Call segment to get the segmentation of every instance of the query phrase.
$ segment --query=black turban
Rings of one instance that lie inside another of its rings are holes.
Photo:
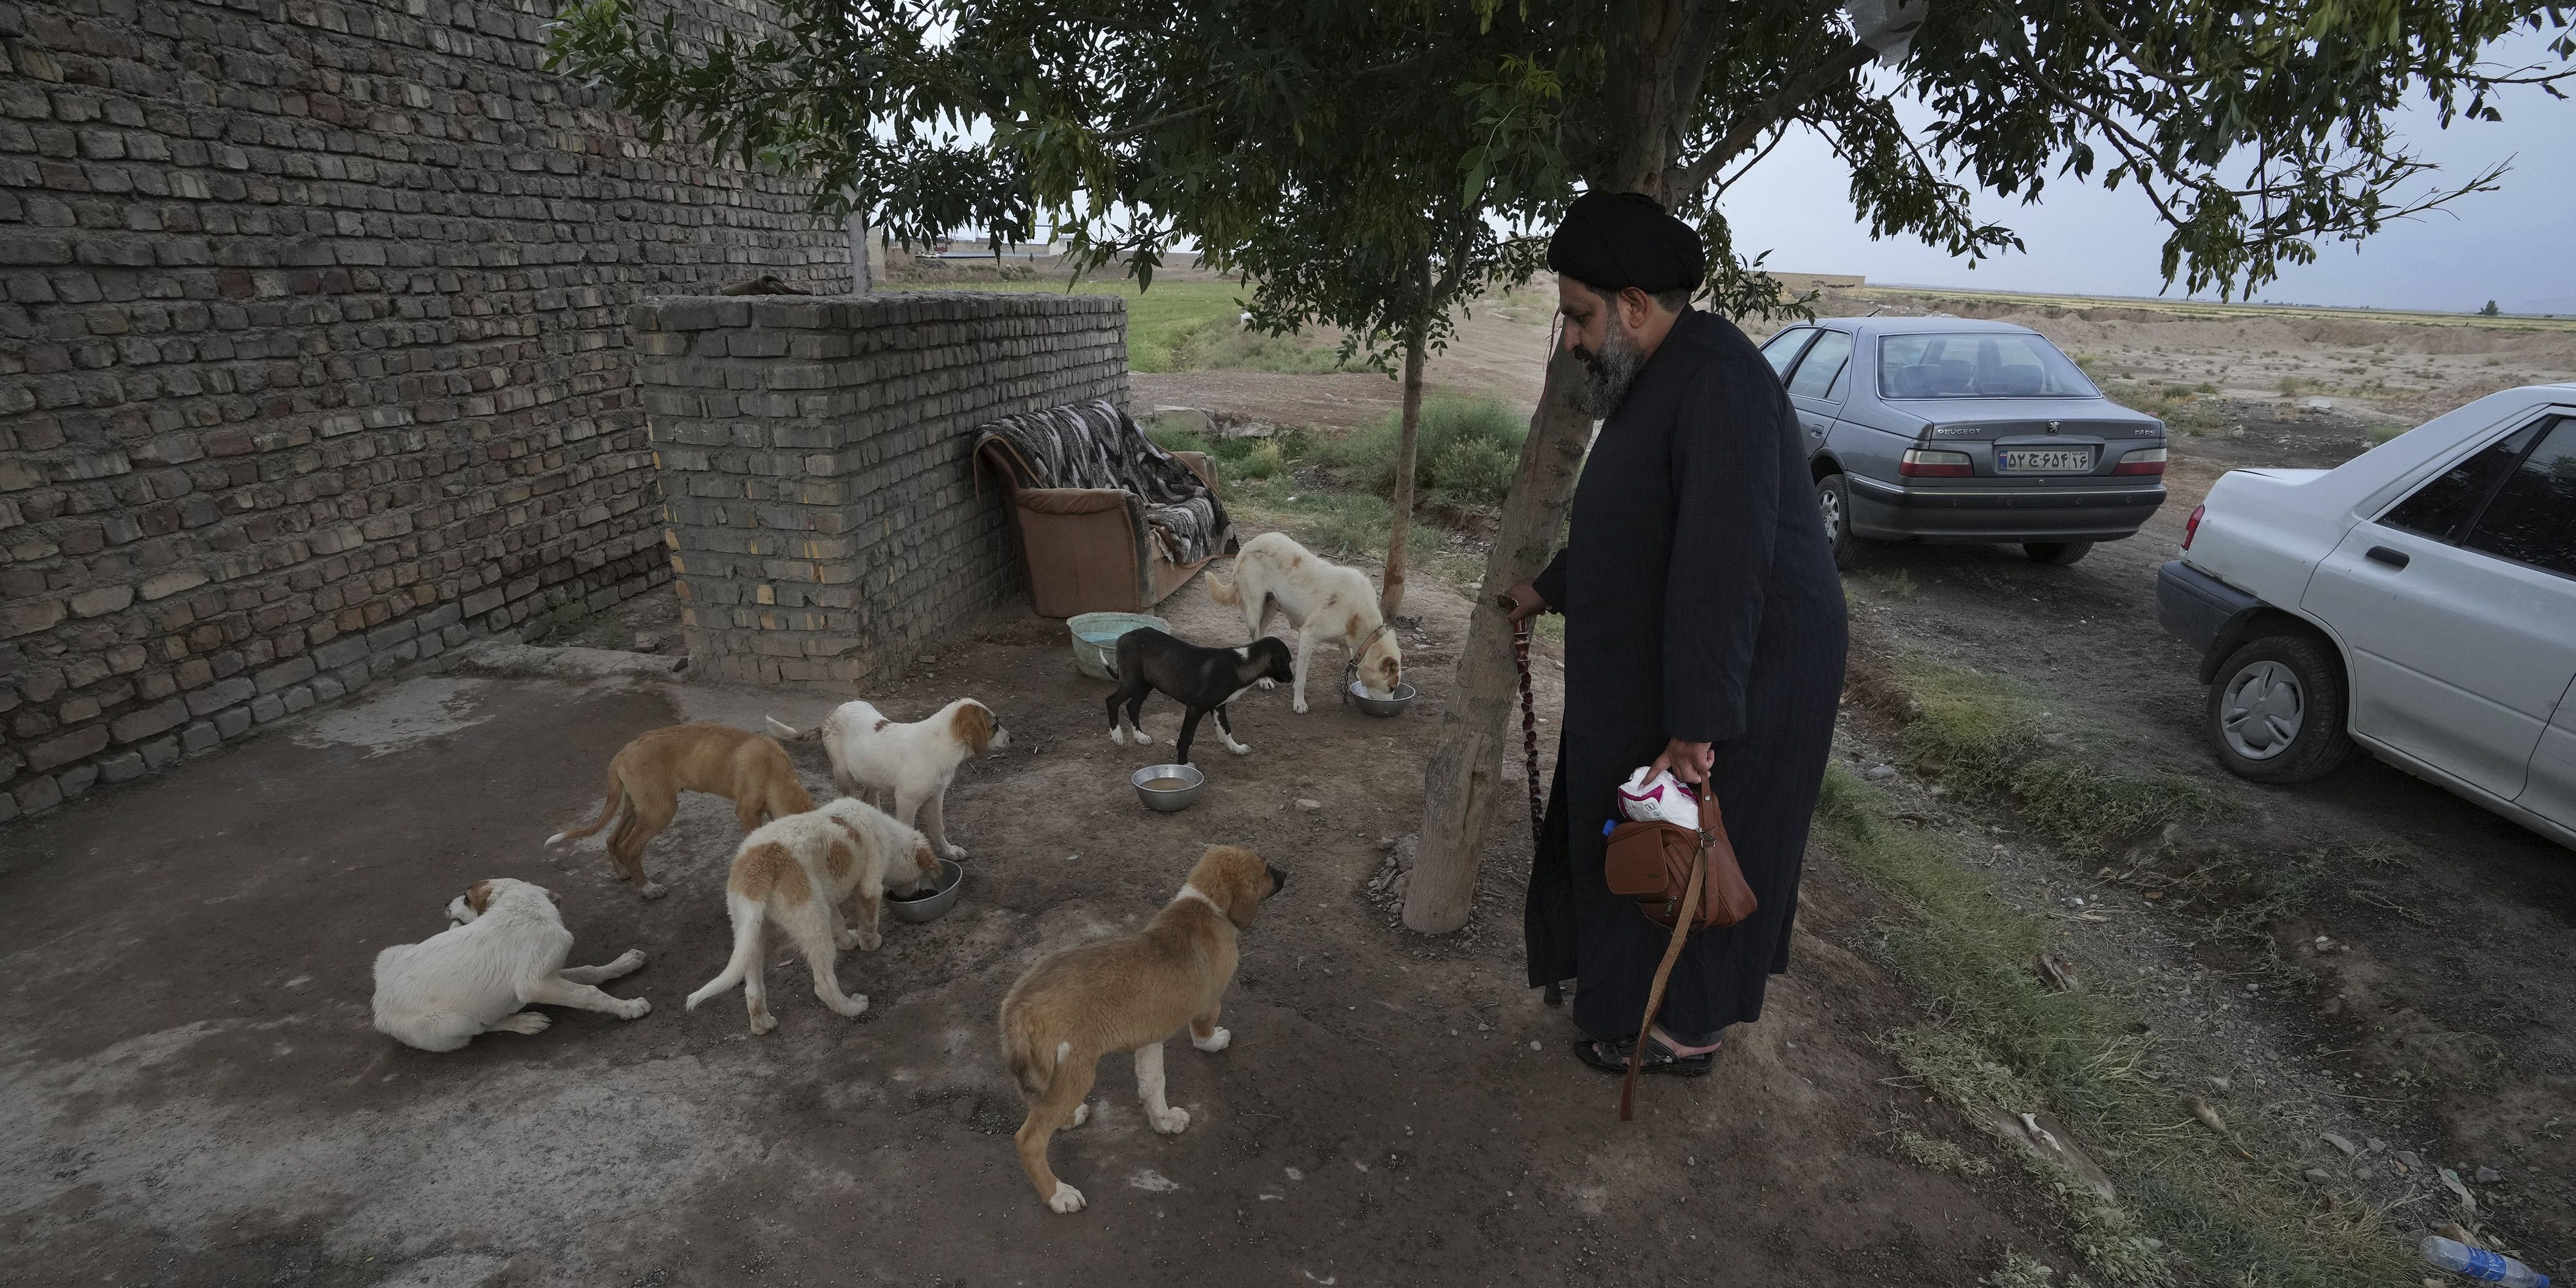
[[[1601,289],[1614,291],[1634,287],[1652,293],[1700,286],[1706,271],[1706,251],[1697,232],[1644,194],[1591,191],[1574,201],[1548,246],[1548,268]]]

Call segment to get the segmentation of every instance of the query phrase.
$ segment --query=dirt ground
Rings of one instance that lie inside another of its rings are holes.
[[[1499,825],[1473,933],[1437,941],[1405,933],[1370,889],[1395,837],[1410,830],[1464,602],[1427,586],[1401,639],[1424,698],[1402,718],[1380,721],[1327,702],[1292,716],[1285,689],[1238,703],[1249,758],[1213,753],[1209,798],[1182,815],[1145,812],[1124,777],[1167,746],[1177,712],[1149,706],[1154,749],[1116,748],[1103,736],[1105,684],[1075,674],[1058,625],[997,617],[871,698],[902,717],[972,694],[1000,710],[1015,745],[962,773],[948,812],[971,873],[959,908],[927,926],[889,922],[881,951],[845,955],[840,977],[872,1005],[855,1023],[825,1012],[784,956],[771,955],[777,1031],[750,1038],[737,991],[689,1013],[680,1002],[728,953],[720,879],[737,834],[724,802],[693,796],[646,860],[672,894],[649,904],[618,884],[595,849],[549,855],[539,840],[596,809],[602,765],[628,737],[678,719],[813,721],[844,694],[424,672],[288,723],[269,736],[0,833],[0,1157],[0,1229],[13,1249],[0,1282],[206,1284],[1110,1283],[1455,1284],[1577,1281],[1970,1285],[2013,1250],[2063,1256],[2012,1183],[1977,1188],[1897,1159],[1883,1138],[1900,1124],[1988,1152],[1978,1135],[1901,1087],[1868,1036],[1908,1016],[1896,988],[1836,942],[1872,914],[1865,894],[1820,873],[1769,1014],[1730,1042],[1708,1082],[1649,1081],[1638,1123],[1615,1121],[1616,1083],[1575,1063],[1567,1021],[1520,984],[1517,885],[1528,858],[1521,828]],[[1011,1156],[1020,1103],[994,1048],[993,1013],[1008,984],[1045,950],[1142,924],[1209,842],[1250,843],[1293,875],[1247,937],[1223,1055],[1171,1052],[1171,1095],[1194,1119],[1176,1139],[1146,1129],[1119,1056],[1107,1060],[1092,1124],[1057,1138],[1055,1166],[1093,1200],[1077,1217],[1046,1213]],[[529,878],[560,892],[579,964],[640,947],[650,964],[609,990],[656,1003],[637,1022],[562,1010],[545,1034],[486,1036],[447,1056],[404,1049],[369,1029],[369,964],[380,947],[442,930],[444,902],[481,876]],[[1184,634],[1231,639],[1241,624],[1194,583],[1166,607]],[[817,790],[827,769],[809,746],[799,764]]]
[[[728,951],[720,878],[737,834],[724,802],[693,797],[646,859],[673,894],[642,902],[594,848],[549,854],[538,841],[597,809],[600,767],[636,732],[682,719],[811,721],[848,694],[428,669],[161,775],[0,830],[0,1038],[0,1283],[468,1285],[747,1282],[1813,1283],[1978,1284],[2014,1249],[2064,1268],[2078,1263],[2018,1167],[1972,1181],[1905,1161],[1890,1142],[1910,1129],[1996,1159],[2002,1146],[1912,1090],[1874,1041],[1922,1006],[1857,952],[1887,909],[1824,854],[1812,855],[1791,974],[1703,1083],[1649,1082],[1639,1123],[1615,1122],[1616,1085],[1571,1060],[1567,1021],[1520,984],[1518,881],[1529,859],[1511,774],[1470,930],[1438,941],[1403,932],[1378,882],[1410,830],[1464,615],[1456,595],[1422,580],[1402,644],[1423,700],[1394,721],[1259,693],[1240,704],[1247,759],[1203,744],[1209,798],[1179,816],[1143,811],[1123,779],[1167,746],[1178,713],[1151,706],[1152,749],[1113,747],[1103,735],[1105,685],[1076,675],[1056,624],[995,616],[869,697],[901,719],[969,694],[998,708],[1016,745],[963,772],[948,811],[971,872],[958,910],[842,960],[841,980],[873,1002],[855,1023],[824,1012],[784,956],[770,958],[777,1032],[748,1037],[738,993],[680,1009]],[[1863,292],[1827,312],[1997,310],[2136,383],[2211,384],[2203,433],[2176,437],[2170,501],[2145,534],[2052,569],[1996,547],[1887,549],[1847,579],[1856,618],[1877,646],[2014,675],[2045,690],[2068,738],[2116,767],[2184,773],[2236,807],[2170,841],[2174,850],[2354,860],[2352,872],[2251,940],[2226,940],[1988,812],[1898,778],[1909,811],[1968,841],[2014,903],[2051,916],[2089,985],[2119,992],[2232,1090],[2208,1095],[2235,1122],[2260,1118],[2364,1146],[2351,1160],[2321,1142],[2276,1163],[2382,1208],[2394,1233],[2455,1214],[2435,1167],[2472,1181],[2480,1228],[2550,1271],[2576,1253],[2576,1191],[2564,1140],[2576,1121],[2576,855],[2373,762],[2297,790],[2254,789],[2215,771],[2201,742],[2193,661],[2153,624],[2151,576],[2199,494],[2228,467],[2339,462],[2393,419],[2430,416],[2488,386],[2576,374],[2568,333],[2186,314]],[[1046,1214],[1010,1156],[1020,1104],[994,1049],[992,1013],[1008,983],[1047,949],[1142,923],[1208,842],[1250,843],[1294,875],[1247,938],[1223,1055],[1170,1052],[1171,1095],[1194,1119],[1175,1139],[1145,1128],[1118,1056],[1106,1061],[1092,1125],[1057,1137],[1055,1166],[1093,1200],[1078,1217]],[[638,1022],[557,1010],[553,1029],[430,1056],[370,1030],[368,965],[380,947],[434,934],[455,891],[482,876],[522,876],[561,891],[580,963],[641,947],[651,963],[608,991],[656,1003]],[[1202,406],[1270,422],[1347,428],[1394,406],[1383,377],[1204,372],[1135,379],[1138,403]],[[1534,399],[1545,302],[1511,299],[1481,313],[1431,371],[1440,387]],[[540,644],[677,652],[660,598],[544,629]],[[1166,607],[1184,635],[1226,641],[1241,627],[1194,583]],[[1886,722],[1855,706],[1839,751],[1853,765],[1891,758]]]

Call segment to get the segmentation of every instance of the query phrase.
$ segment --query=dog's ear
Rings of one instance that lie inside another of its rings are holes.
[[[495,891],[495,884],[491,879],[480,880],[468,887],[464,897],[469,908],[479,916],[487,910]]]
[[[1237,847],[1215,846],[1206,851],[1191,872],[1190,883],[1218,907],[1237,928],[1249,928],[1263,900],[1274,890],[1267,864],[1255,853]]]
[[[917,832],[913,836],[912,856],[919,874],[936,882],[940,874],[939,863],[926,838]]]
[[[951,735],[976,756],[987,754],[998,723],[991,712],[979,702],[970,700],[959,706],[951,720]]]
[[[543,890],[549,901],[560,906],[561,900],[560,894],[549,889]]]

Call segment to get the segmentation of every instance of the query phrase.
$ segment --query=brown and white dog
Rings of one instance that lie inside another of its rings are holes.
[[[896,725],[866,701],[853,701],[836,708],[818,727],[801,732],[773,718],[767,724],[784,741],[820,740],[830,760],[836,785],[846,795],[874,794],[873,801],[905,826],[919,825],[939,857],[962,862],[967,852],[948,841],[944,829],[944,796],[959,766],[966,760],[1008,748],[1011,736],[985,704],[971,699],[957,699],[926,720]]]
[[[1269,532],[1244,545],[1235,562],[1231,584],[1208,576],[1209,593],[1218,604],[1242,607],[1251,638],[1259,639],[1264,633],[1270,608],[1275,605],[1298,631],[1292,706],[1297,713],[1307,713],[1306,686],[1310,657],[1319,641],[1338,638],[1346,656],[1354,661],[1363,691],[1373,698],[1390,697],[1401,676],[1400,647],[1382,617],[1374,588],[1363,571],[1326,562],[1281,532]]]
[[[451,928],[421,943],[390,946],[378,954],[374,966],[374,1028],[408,1045],[431,1052],[454,1051],[484,1032],[538,1033],[550,1026],[550,1017],[522,1008],[534,1004],[570,1006],[634,1020],[651,1011],[649,1000],[615,998],[595,986],[643,966],[646,955],[633,949],[607,965],[575,968],[563,966],[575,938],[562,922],[552,892],[527,882],[498,877],[476,882],[446,908]]]
[[[687,1010],[738,983],[743,986],[752,1033],[765,1034],[777,1025],[766,1004],[762,940],[765,924],[774,920],[806,955],[817,995],[834,1012],[853,1019],[867,1009],[867,996],[843,994],[835,974],[838,952],[854,946],[871,952],[880,946],[879,917],[884,893],[906,895],[934,888],[940,869],[923,835],[862,801],[845,796],[813,811],[773,821],[746,836],[735,855],[727,885],[727,902],[734,933],[733,953],[723,972],[686,998]],[[845,924],[841,905],[855,896],[859,904],[856,924]]]
[[[747,832],[761,826],[764,816],[775,819],[812,810],[814,805],[784,748],[767,736],[718,724],[698,723],[652,730],[636,738],[611,759],[602,813],[592,822],[549,836],[547,846],[595,834],[615,818],[619,823],[606,845],[607,852],[646,899],[662,897],[668,887],[644,877],[642,850],[675,816],[679,791],[700,791],[733,799],[740,825]]]
[[[1048,1144],[1055,1131],[1088,1121],[1087,1097],[1102,1053],[1133,1050],[1140,1098],[1155,1131],[1175,1135],[1188,1125],[1189,1113],[1166,1104],[1162,1043],[1186,1025],[1198,1050],[1215,1053],[1230,1045],[1230,1031],[1216,1026],[1222,998],[1237,967],[1237,931],[1250,925],[1260,904],[1283,887],[1286,875],[1249,850],[1218,845],[1203,853],[1181,891],[1139,934],[1105,939],[1060,951],[1039,962],[1012,987],[1001,1007],[999,1021],[1002,1050],[1031,1107],[1016,1135],[1019,1160],[1042,1200],[1056,1213],[1078,1212],[1086,1203],[1081,1192],[1054,1176],[1047,1161]]]

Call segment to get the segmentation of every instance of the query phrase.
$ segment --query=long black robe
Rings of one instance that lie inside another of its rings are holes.
[[[1746,336],[1723,318],[1686,308],[1597,437],[1577,488],[1567,543],[1535,582],[1547,605],[1566,616],[1564,707],[1556,780],[1526,904],[1530,984],[1577,979],[1573,1021],[1596,1038],[1633,1036],[1669,933],[1603,885],[1604,827],[1614,814],[1616,786],[1676,738],[1714,743],[1714,781],[1729,833],[1760,909],[1743,924],[1694,934],[1676,965],[1659,1022],[1676,1035],[1697,1035],[1758,1018],[1769,975],[1785,972],[1805,840],[1830,747],[1845,663],[1847,611],[1815,498],[1804,445],[1779,379]]]

